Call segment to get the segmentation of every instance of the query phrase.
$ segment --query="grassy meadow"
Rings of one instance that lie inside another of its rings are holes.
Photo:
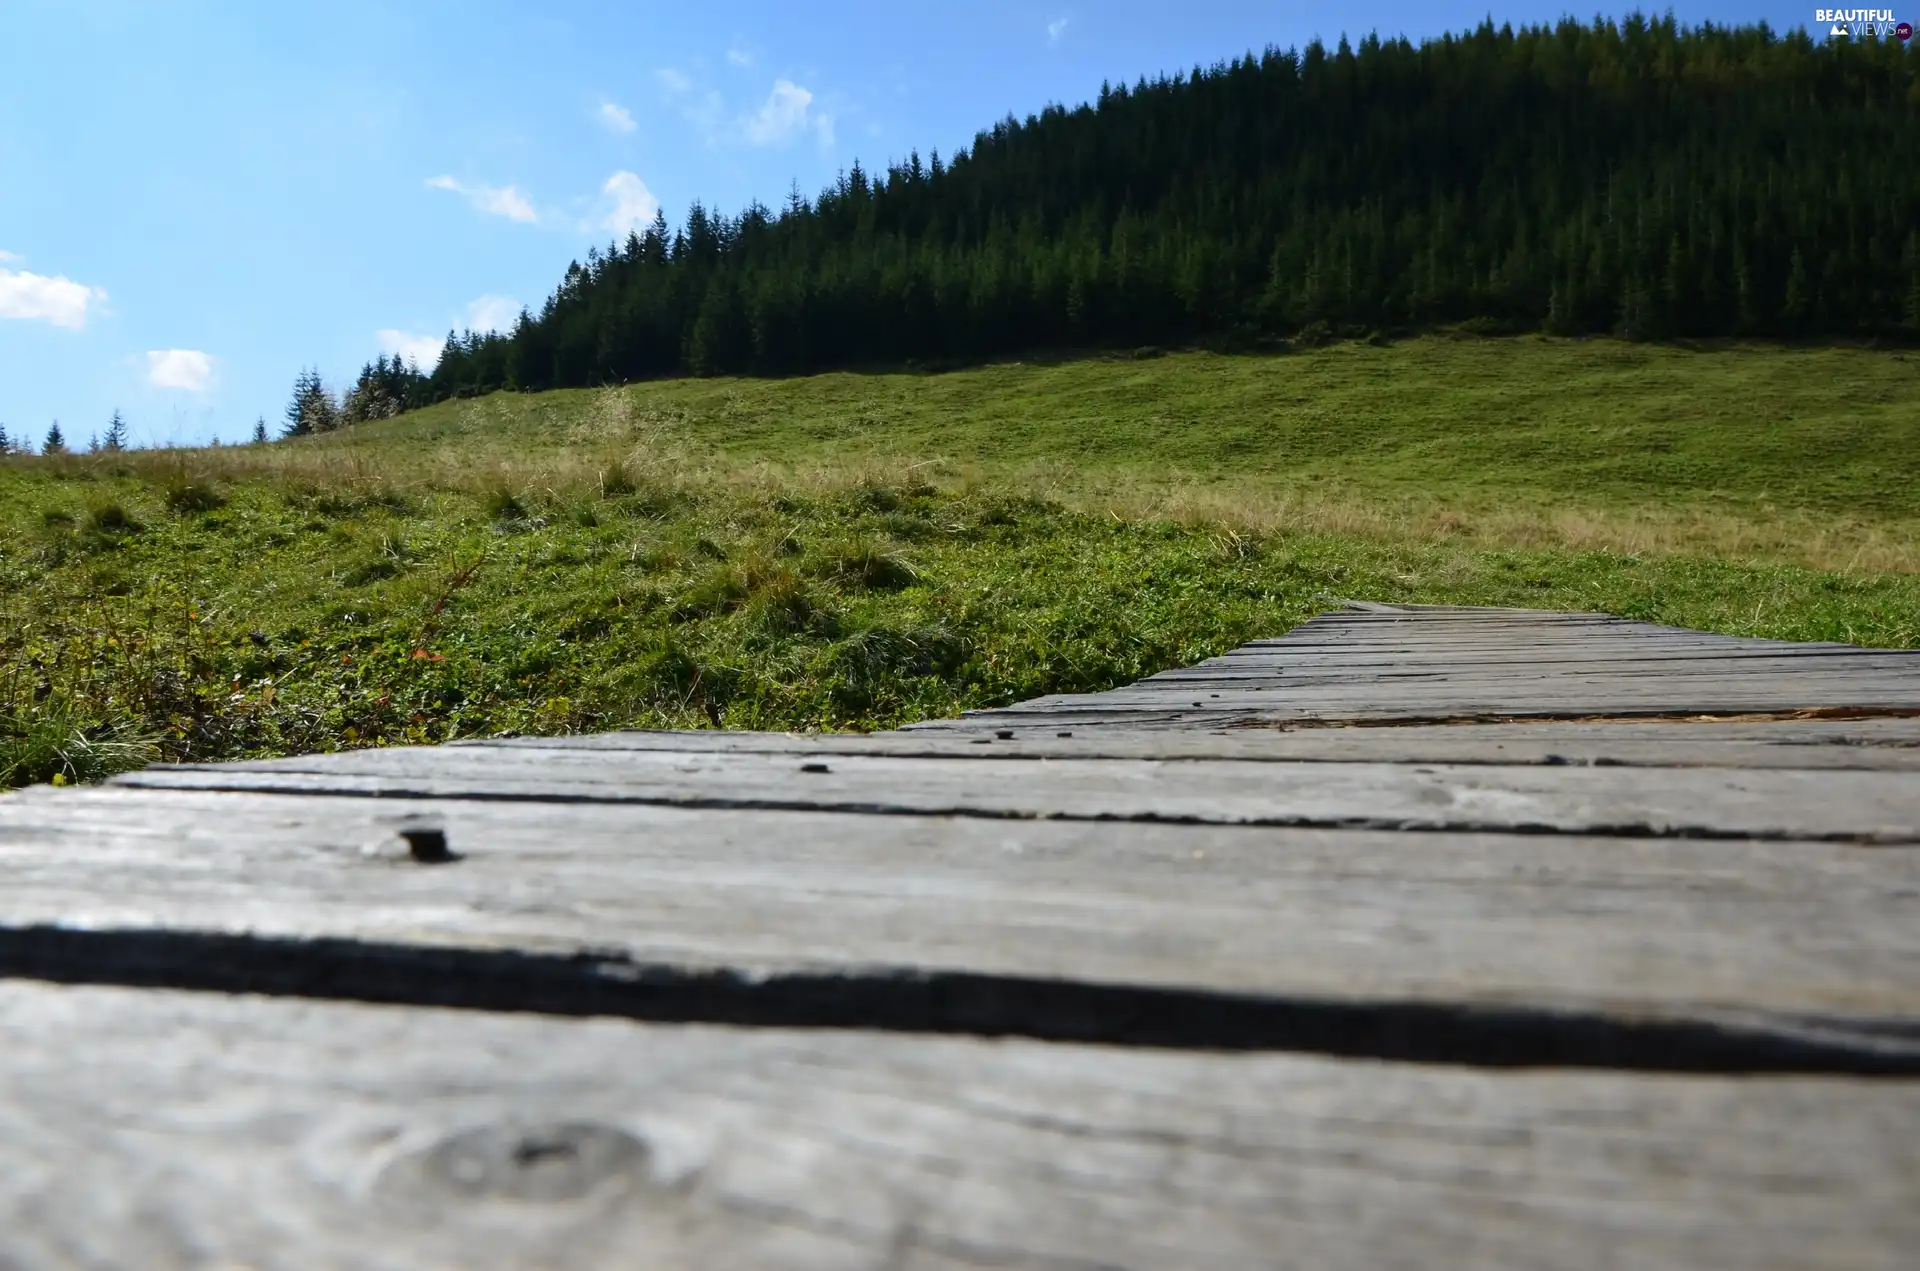
[[[1589,609],[1738,634],[1920,647],[1920,356],[1853,348],[1705,347],[1439,336],[1254,357],[1193,353],[775,380],[692,380],[459,401],[323,437],[264,446],[0,460],[0,785],[92,779],[157,758],[213,759],[609,727],[877,728],[1057,691],[1098,690],[1281,631],[1345,598]]]

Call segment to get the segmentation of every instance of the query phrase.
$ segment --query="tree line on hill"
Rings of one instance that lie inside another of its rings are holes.
[[[864,363],[981,358],[1047,348],[1119,347],[1404,329],[1451,323],[1645,339],[1742,336],[1911,339],[1920,334],[1920,84],[1915,57],[1892,40],[1825,41],[1757,26],[1694,26],[1640,17],[1477,31],[1422,43],[1375,39],[1252,56],[1189,74],[1104,88],[1096,103],[1001,122],[949,158],[913,155],[877,174],[855,166],[811,203],[794,193],[777,214],[755,203],[733,218],[693,205],[677,231],[663,219],[571,265],[551,298],[506,333],[451,333],[436,368],[401,396],[406,403],[488,391],[602,384],[690,372],[777,374]]]
[[[127,449],[130,441],[126,422],[121,412],[115,409],[104,432],[93,434],[86,447],[88,453],[114,453]],[[61,426],[56,419],[50,426],[40,446],[40,453],[47,455],[61,455],[72,453]],[[25,434],[11,435],[4,425],[0,423],[0,456],[33,453],[31,441]]]
[[[297,379],[286,412],[282,435],[289,437],[324,433],[355,423],[387,418],[436,400],[430,393],[430,381],[414,363],[404,362],[398,353],[389,358],[384,354],[362,368],[352,385],[337,398],[326,386],[318,370],[303,370]],[[256,440],[264,440],[264,420],[256,428]]]
[[[430,402],[429,381],[415,364],[404,362],[397,353],[389,359],[385,354],[363,367],[355,382],[338,397],[328,389],[317,370],[303,370],[297,378],[279,436],[289,437],[328,432],[350,424],[392,416]],[[110,453],[124,451],[131,443],[123,413],[115,409],[104,433],[94,434],[85,447],[85,453]],[[58,420],[53,422],[39,447],[40,454],[52,456],[73,453]],[[0,456],[34,453],[31,441],[26,435],[14,436],[0,423]],[[272,440],[264,415],[255,421],[250,440],[255,445]]]

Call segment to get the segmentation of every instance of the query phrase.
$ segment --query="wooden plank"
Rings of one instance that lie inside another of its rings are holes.
[[[698,810],[642,805],[490,803],[95,790],[0,801],[0,937],[17,973],[61,979],[45,957],[141,958],[173,947],[152,933],[360,941],[407,976],[447,976],[406,950],[497,950],[586,960],[565,974],[602,984],[602,966],[726,969],[755,977],[804,973],[888,977],[929,972],[1248,995],[1280,1014],[1331,1002],[1532,1012],[1548,1034],[1556,1012],[1610,1037],[1638,1021],[1666,1018],[1790,1042],[1815,1030],[1845,1063],[1914,1065],[1920,1042],[1920,852],[1801,843],[1256,829],[1207,826]],[[422,823],[441,829],[459,861],[431,868],[409,863],[397,830]],[[139,936],[68,945],[31,935],[39,928]],[[205,955],[247,972],[248,948],[213,942]],[[1418,1028],[1453,1026],[1413,1010]]]
[[[1219,758],[1199,764],[1156,760],[840,756],[831,762],[762,754],[417,747],[382,749],[242,764],[153,768],[116,779],[116,784],[140,788],[457,799],[525,799],[929,815],[1168,821],[1468,832],[1526,832],[1920,843],[1920,782],[1900,772],[1621,768],[1587,766],[1252,762]]]
[[[1420,719],[1731,714],[1858,710],[1920,714],[1920,653],[1723,637],[1593,615],[1377,607],[1367,611],[1324,615],[1275,640],[1259,641],[1215,659],[1104,693],[1044,697],[999,710],[969,713],[960,728],[1039,715],[1087,729],[1122,724],[1206,726],[1210,723],[1332,719]]]
[[[1612,766],[1920,770],[1920,719],[1874,719],[1855,721],[1720,722],[1703,724],[1538,722],[1511,724],[1370,727],[1201,729],[1144,731],[1107,727],[1082,734],[1042,726],[995,730],[981,723],[964,730],[914,730],[873,734],[792,734],[721,731],[638,731],[456,742],[448,749],[503,748],[543,751],[591,750],[777,754],[830,758],[835,755],[884,755],[899,758],[966,758],[1005,754],[1054,759],[1130,759],[1319,762],[1598,764]]]
[[[0,982],[0,1142],[0,1264],[27,1267],[628,1268],[1080,1268],[1367,1271],[1387,1265],[1905,1270],[1920,1239],[1920,1085],[1823,1079],[1670,1077],[1343,1063],[1296,1055],[1207,1055],[963,1039],[683,1027]]]

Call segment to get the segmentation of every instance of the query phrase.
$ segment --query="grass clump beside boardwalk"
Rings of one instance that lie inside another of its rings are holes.
[[[1476,344],[1460,357],[1461,403],[1443,408],[1432,359],[1451,356],[1441,341],[1270,359],[1162,357],[1157,381],[1131,362],[988,368],[945,376],[837,376],[769,383],[710,382],[456,403],[305,444],[0,462],[0,784],[91,779],[154,759],[223,759],[479,736],[627,727],[875,728],[1053,692],[1102,689],[1283,631],[1341,598],[1589,609],[1729,633],[1920,646],[1920,574],[1914,573],[1913,491],[1880,487],[1915,450],[1916,393],[1875,353],[1852,389],[1769,365],[1763,352],[1741,351],[1699,373],[1723,381],[1713,401],[1667,400],[1688,448],[1720,456],[1699,489],[1687,488],[1684,464],[1640,504],[1627,484],[1591,483],[1584,503],[1553,492],[1573,483],[1535,450],[1520,449],[1503,477],[1493,437],[1510,428],[1644,430],[1617,396],[1567,391],[1537,398],[1530,367],[1510,362],[1511,394],[1558,413],[1529,424],[1525,405],[1481,414],[1498,383]],[[1306,455],[1300,418],[1247,402],[1259,385],[1366,379],[1399,357],[1373,398],[1354,391],[1350,454],[1328,438]],[[1765,432],[1780,421],[1738,415],[1738,385],[1837,438],[1788,465]],[[986,446],[1023,399],[1062,453],[1095,450],[1066,476],[1031,464],[1043,449],[1012,430],[1000,455]],[[1235,432],[1275,452],[1249,465],[1150,420],[1190,410],[1185,432]],[[1525,357],[1634,362],[1631,348],[1487,341]],[[1860,451],[1904,438],[1911,448],[1876,469]],[[858,443],[804,442],[839,419]],[[1211,474],[1228,494],[1208,505],[1191,488]],[[1188,471],[1170,479],[1162,459],[1184,446]]]

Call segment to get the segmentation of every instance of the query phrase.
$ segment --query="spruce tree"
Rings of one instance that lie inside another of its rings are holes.
[[[264,445],[270,441],[263,414],[256,419],[251,439],[252,443],[258,445]]]
[[[305,436],[313,432],[312,421],[307,412],[307,392],[309,373],[304,367],[296,379],[292,395],[284,413],[283,437]]]
[[[0,458],[13,453],[13,444],[3,424],[0,424]]]
[[[68,451],[59,422],[54,420],[43,442],[41,451],[43,455],[65,455]]]
[[[326,389],[317,369],[301,371],[285,414],[286,422],[283,437],[305,436],[335,430],[341,422],[339,409]]]
[[[116,408],[112,414],[107,429],[100,442],[100,448],[108,452],[121,452],[126,448],[127,436],[127,429],[121,412]]]

